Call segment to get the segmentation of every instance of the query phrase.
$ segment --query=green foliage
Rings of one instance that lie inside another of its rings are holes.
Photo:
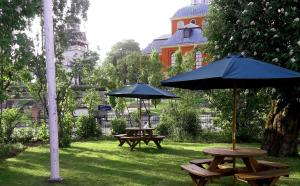
[[[27,64],[32,60],[33,52],[33,43],[24,31],[29,28],[29,21],[31,21],[38,12],[41,2],[37,0],[31,1],[1,1],[0,6],[0,17],[1,15],[0,23],[1,27],[0,28],[0,102],[2,103],[7,97],[6,91],[12,83],[14,81],[22,80],[23,78],[28,76],[28,72],[24,70]]]
[[[59,146],[63,148],[65,147],[69,147],[71,143],[72,137],[72,132],[74,120],[73,122],[73,116],[70,114],[68,113],[64,115],[64,117],[59,120],[59,130],[58,134],[59,138]]]
[[[96,121],[95,118],[86,116],[81,116],[77,119],[76,124],[76,134],[78,138],[82,139],[86,139],[92,137],[100,137],[101,135],[101,128],[97,127]]]
[[[199,135],[200,129],[199,113],[195,110],[189,107],[186,107],[182,104],[173,102],[169,102],[168,106],[163,110],[161,115],[160,116],[160,123],[158,127],[158,130],[160,134],[164,135],[168,135],[175,140],[177,140],[181,141],[187,139],[194,139]]]
[[[127,122],[126,119],[121,117],[122,118],[117,118],[113,119],[111,123],[112,125],[112,134],[122,134],[126,133]]]
[[[267,117],[267,113],[269,112],[271,99],[270,96],[266,90],[239,90],[237,105],[237,139],[242,142],[257,141],[261,139],[263,129],[265,121]],[[216,126],[222,129],[229,135],[231,135],[232,119],[232,91],[224,90],[214,90],[210,95],[210,106],[217,114],[214,123]]]
[[[37,124],[35,124],[36,136],[35,136],[39,142],[40,141],[45,142],[49,140],[49,130],[46,122],[43,121],[39,127]]]
[[[14,143],[18,142],[24,144],[26,144],[33,141],[36,136],[35,130],[33,128],[29,127],[23,127],[21,128],[15,128],[12,134],[12,140]]]
[[[21,109],[16,108],[12,108],[10,109],[6,109],[3,111],[1,120],[2,126],[2,135],[1,133],[2,139],[0,139],[7,143],[12,142],[12,135],[15,128],[16,128],[18,124],[23,123],[24,125],[26,118],[20,110]]]
[[[96,110],[97,110],[97,106],[101,103],[99,92],[95,91],[97,90],[91,89],[87,91],[86,92],[86,93],[84,97],[82,98],[84,105],[88,108],[89,116],[89,117],[93,117]]]
[[[25,150],[26,147],[19,143],[13,144],[1,144],[0,142],[0,160],[3,160],[7,158],[15,156],[24,150]]]

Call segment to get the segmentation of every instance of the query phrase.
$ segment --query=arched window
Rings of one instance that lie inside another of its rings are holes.
[[[175,64],[175,53],[172,53],[171,56],[170,60],[171,62],[171,66],[174,66]]]
[[[177,29],[183,28],[184,26],[184,22],[182,21],[178,21],[177,24]]]
[[[196,24],[196,20],[194,19],[193,18],[190,22],[190,23],[195,24]]]
[[[199,51],[197,51],[196,54],[195,59],[196,57],[196,63],[195,68],[197,69],[201,67],[202,67],[203,58],[202,57],[202,53]]]

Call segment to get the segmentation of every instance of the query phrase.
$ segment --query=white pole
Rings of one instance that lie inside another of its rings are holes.
[[[53,26],[52,7],[52,0],[43,0],[44,4],[44,26],[45,38],[46,60],[47,77],[48,93],[48,104],[49,120],[48,120],[50,132],[50,151],[51,171],[51,175],[49,181],[52,182],[59,182],[63,180],[59,175],[59,157],[58,136],[57,113],[56,96],[55,65],[54,42]]]

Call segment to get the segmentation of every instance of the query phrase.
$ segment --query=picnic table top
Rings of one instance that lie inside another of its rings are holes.
[[[126,128],[127,131],[150,131],[156,129],[154,128],[140,128],[136,127],[132,127],[130,128]]]
[[[267,155],[267,152],[264,150],[256,148],[247,148],[241,147],[243,148],[237,148],[233,150],[232,148],[216,147],[212,148],[208,148],[203,150],[204,153],[210,155],[216,156],[233,157],[242,157],[240,158],[246,157],[250,157],[263,156]]]

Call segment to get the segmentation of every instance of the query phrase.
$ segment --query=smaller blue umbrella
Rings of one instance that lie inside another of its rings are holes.
[[[178,98],[176,95],[169,92],[152,86],[144,83],[137,83],[135,84],[126,86],[119,89],[114,90],[108,93],[107,94],[107,95],[117,97],[137,98],[141,99],[140,100],[140,120],[141,118],[141,113],[142,99],[167,99]],[[140,127],[141,129],[141,124]]]
[[[106,94],[110,96],[121,97],[135,98],[146,99],[168,99],[177,98],[177,96],[176,95],[169,92],[152,86],[144,83],[137,83],[135,84],[126,86],[119,89],[114,90]]]

